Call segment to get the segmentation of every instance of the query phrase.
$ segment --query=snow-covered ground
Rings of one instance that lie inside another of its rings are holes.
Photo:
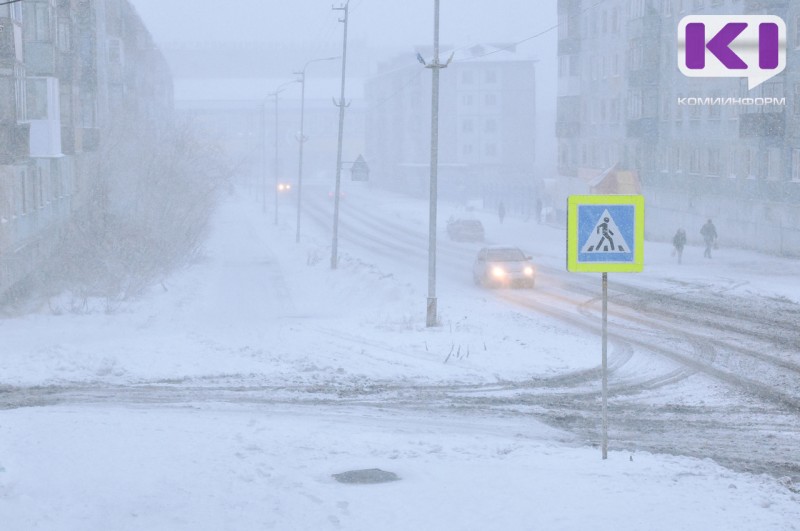
[[[513,310],[499,297],[473,286],[466,259],[463,276],[442,274],[439,285],[441,327],[425,328],[426,262],[413,255],[404,260],[376,250],[348,248],[346,233],[342,234],[339,269],[329,269],[330,232],[304,216],[302,243],[294,243],[294,214],[287,203],[280,226],[253,201],[236,194],[226,198],[217,215],[204,259],[180,272],[139,301],[120,304],[62,296],[36,313],[0,321],[0,398],[29,385],[40,406],[0,410],[0,520],[8,530],[438,529],[800,530],[800,496],[773,478],[734,473],[708,460],[617,450],[602,461],[599,450],[527,416],[425,406],[417,394],[408,404],[347,402],[348,393],[371,385],[407,389],[446,384],[464,386],[562,374],[598,365],[600,339],[552,318]],[[798,261],[727,249],[719,250],[712,261],[704,260],[700,247],[688,247],[681,267],[673,262],[668,244],[648,243],[645,273],[612,276],[611,282],[639,283],[667,291],[686,288],[760,293],[800,301]],[[481,212],[489,240],[517,242],[543,266],[564,268],[564,231],[509,216],[501,226],[491,213]],[[342,210],[343,222],[360,198],[407,224],[426,225],[426,203],[369,190],[353,190]],[[394,472],[401,480],[378,484],[339,484],[332,474],[372,467]],[[450,262],[473,252],[466,243],[449,255]],[[440,218],[461,214],[459,207],[442,205]]]

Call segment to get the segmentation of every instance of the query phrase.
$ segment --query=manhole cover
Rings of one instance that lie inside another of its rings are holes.
[[[338,481],[342,483],[357,484],[370,484],[396,481],[400,479],[395,473],[375,468],[371,469],[353,470],[331,475]]]

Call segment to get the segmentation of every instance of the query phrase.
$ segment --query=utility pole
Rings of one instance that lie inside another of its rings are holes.
[[[309,65],[316,62],[332,60],[338,57],[327,57],[309,60],[305,63],[303,69],[295,74],[300,76],[299,82],[301,83],[301,108],[300,117],[299,150],[297,193],[297,211],[296,234],[296,243],[300,243],[300,230],[302,203],[302,186],[303,164],[303,147],[304,143],[307,139],[304,135],[304,106],[305,82],[306,70]]]
[[[275,202],[274,207],[275,211],[274,216],[274,224],[278,226],[279,192],[279,163],[278,140],[279,132],[278,109],[278,96],[288,85],[299,82],[297,80],[291,80],[278,86],[274,92],[268,94],[268,97],[275,97],[275,107],[274,111],[275,123],[274,148],[274,180],[275,178],[274,198]]]
[[[349,4],[349,0],[343,6],[338,8],[334,7],[331,9],[336,10],[344,11],[344,18],[338,20],[344,24],[341,81],[341,87],[340,98],[338,102],[334,102],[339,109],[338,142],[336,171],[334,195],[334,211],[332,244],[331,263],[331,269],[336,269],[338,265],[338,225],[339,209],[342,155],[344,112],[346,106],[345,101],[345,81],[347,42]]]
[[[300,231],[302,199],[302,179],[303,157],[303,146],[306,139],[304,135],[304,104],[305,82],[305,66],[301,72],[294,73],[300,75],[301,91],[300,131],[298,140],[299,144],[298,167],[297,197],[296,228],[296,243],[300,242]]]
[[[279,192],[278,188],[279,184],[279,170],[278,147],[279,124],[278,121],[278,95],[282,89],[277,91],[273,94],[275,99],[275,118],[274,153],[274,176],[275,180],[274,193],[275,202],[274,203],[274,224],[278,226],[278,212],[279,202],[278,198]]]
[[[266,213],[266,174],[267,170],[266,125],[266,101],[264,101],[262,105],[261,114],[261,124],[262,138],[261,145],[262,159],[261,170],[262,176],[261,180],[262,196],[262,213]]]
[[[439,0],[434,0],[434,55],[432,64],[424,65],[432,70],[432,94],[430,176],[429,225],[428,276],[428,289],[426,327],[432,327],[437,325],[436,271],[436,234],[437,200],[438,143],[438,113],[439,91],[439,70],[446,67],[450,63],[444,64],[439,64]]]

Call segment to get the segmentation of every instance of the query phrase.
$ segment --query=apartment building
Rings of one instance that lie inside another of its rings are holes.
[[[62,229],[69,220],[83,209],[90,208],[87,198],[93,183],[87,181],[89,173],[85,169],[96,153],[105,134],[123,114],[132,112],[154,121],[167,115],[172,108],[172,86],[168,68],[139,17],[127,0],[26,0],[0,6],[0,296],[29,277],[43,261],[50,259]]]
[[[753,248],[783,254],[800,254],[800,218],[796,204],[800,203],[800,155],[797,130],[800,113],[800,86],[798,82],[798,5],[783,1],[707,0],[612,0],[600,3],[583,0],[559,0],[559,72],[557,125],[559,174],[556,185],[557,205],[563,204],[568,193],[590,193],[602,174],[624,175],[617,190],[626,193],[638,188],[646,196],[647,237],[666,240],[679,226],[686,228],[690,240],[699,238],[698,230],[706,218],[714,218],[726,245]],[[744,78],[688,78],[678,68],[677,28],[681,18],[690,15],[773,14],[787,22],[789,47],[785,71],[750,91]],[[718,102],[760,97],[785,98],[785,105],[707,104],[707,97]]]
[[[517,52],[514,46],[486,45],[454,50],[442,48],[440,61],[445,63],[452,52],[452,59],[447,68],[441,70],[439,98],[438,172],[439,192],[444,197],[464,201],[482,200],[488,208],[502,201],[512,210],[529,210],[535,202],[537,178],[534,174],[535,150],[535,61]],[[411,53],[380,63],[377,73],[366,82],[366,156],[371,168],[371,179],[385,187],[422,195],[428,190],[431,147],[431,73]],[[431,61],[432,53],[427,49],[419,49],[422,61]]]

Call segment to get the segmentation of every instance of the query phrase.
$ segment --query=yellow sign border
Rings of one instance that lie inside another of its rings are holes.
[[[571,272],[642,272],[644,264],[644,197],[640,195],[569,195],[567,202],[567,270]],[[634,205],[634,253],[633,262],[578,262],[579,251],[578,232],[578,209],[579,205]]]

